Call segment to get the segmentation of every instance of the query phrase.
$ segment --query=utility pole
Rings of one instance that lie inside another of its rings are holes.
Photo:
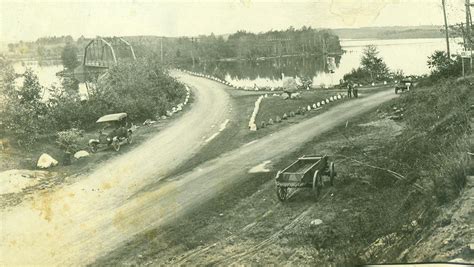
[[[466,37],[467,35],[465,46],[466,50],[471,50],[471,29],[472,25],[470,11],[470,0],[465,0],[466,18]]]
[[[445,31],[446,36],[447,54],[448,58],[451,58],[450,55],[449,36],[448,29],[448,24],[447,20],[445,4],[445,0],[442,0],[443,13],[444,17]]]

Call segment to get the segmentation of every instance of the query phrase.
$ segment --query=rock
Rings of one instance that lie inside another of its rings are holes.
[[[161,116],[162,121],[163,120],[167,119],[167,116],[163,115],[164,116]]]
[[[310,224],[312,226],[316,226],[321,224],[324,222],[320,219],[314,219],[316,220],[312,220]]]
[[[256,124],[251,124],[249,127],[250,131],[256,131],[257,129],[257,128]]]
[[[292,93],[291,95],[291,99],[294,99],[301,98],[301,97],[300,93]]]
[[[273,119],[271,117],[268,122],[268,125],[273,125],[274,123]]]
[[[282,99],[285,100],[289,98],[289,94],[285,93],[284,92],[281,96]]]
[[[314,103],[312,107],[314,108],[312,109],[316,109],[317,107],[316,103]]]
[[[171,117],[173,114],[174,113],[170,111],[166,111],[166,115],[167,117]]]
[[[143,124],[144,126],[148,126],[153,124],[157,122],[150,119],[147,119]]]
[[[329,99],[331,102],[335,100],[333,98],[332,95]]]
[[[90,155],[87,151],[83,150],[81,150],[79,151],[74,154],[74,158],[78,159],[86,157],[89,157]]]
[[[288,119],[288,116],[285,112],[282,117],[283,121],[284,120]]]
[[[306,111],[311,111],[311,106],[309,104],[306,109],[308,110]]]
[[[289,114],[289,117],[295,117],[295,112],[291,111]]]
[[[284,91],[289,92],[291,93],[296,92],[297,88],[297,84],[294,78],[290,77],[287,77],[283,79],[283,85]]]
[[[268,94],[265,94],[264,97],[267,98],[268,98]]]
[[[321,105],[325,105],[326,104],[325,101],[321,101],[320,103]]]
[[[57,165],[58,163],[58,161],[56,160],[48,154],[44,153],[43,153],[38,160],[37,165],[37,167],[42,168],[49,168]]]
[[[338,95],[337,96],[338,99],[342,99],[341,95],[340,94]]]
[[[319,102],[317,102],[316,106],[319,107],[321,106],[321,103]]]
[[[280,123],[282,119],[278,116],[276,116],[275,122],[278,123]]]
[[[326,103],[329,103],[329,101],[330,100],[326,99]]]

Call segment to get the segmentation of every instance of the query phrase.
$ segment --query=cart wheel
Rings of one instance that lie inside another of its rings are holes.
[[[321,176],[319,172],[319,170],[316,170],[313,176],[313,180],[312,187],[314,192],[315,190],[316,197],[318,197],[320,193],[322,184],[321,183]]]
[[[288,189],[289,188],[285,187],[278,186],[277,189],[277,195],[280,201],[282,201],[282,202],[286,200],[288,196]]]
[[[93,143],[89,145],[89,148],[90,152],[95,153],[98,151],[98,145],[95,143]]]
[[[113,141],[112,144],[113,149],[117,152],[120,150],[120,141],[116,140],[117,141]]]
[[[334,186],[334,179],[336,175],[334,162],[331,162],[329,167],[330,177],[330,185],[333,186]]]
[[[133,138],[132,132],[131,134],[130,132],[127,138],[127,142],[128,144],[132,144]]]

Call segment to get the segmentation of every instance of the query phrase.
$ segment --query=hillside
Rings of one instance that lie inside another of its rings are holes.
[[[421,38],[440,38],[445,37],[441,26],[395,26],[391,27],[373,27],[353,28],[349,28],[333,29],[332,31],[342,39],[398,39]]]

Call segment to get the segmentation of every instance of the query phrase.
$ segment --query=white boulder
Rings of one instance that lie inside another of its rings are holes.
[[[78,159],[86,157],[89,157],[90,155],[87,151],[83,150],[81,150],[79,151],[74,154],[74,158]]]
[[[317,107],[316,103],[314,103],[312,107],[314,108],[312,109],[316,109]]]
[[[324,222],[320,219],[314,219],[316,220],[312,220],[310,224],[312,226],[316,226],[321,224]]]
[[[38,160],[37,165],[38,168],[43,168],[43,169],[52,167],[57,165],[58,163],[58,161],[56,160],[51,156],[49,154],[43,153]]]
[[[311,110],[311,106],[309,104],[307,107],[308,112],[309,111]]]

